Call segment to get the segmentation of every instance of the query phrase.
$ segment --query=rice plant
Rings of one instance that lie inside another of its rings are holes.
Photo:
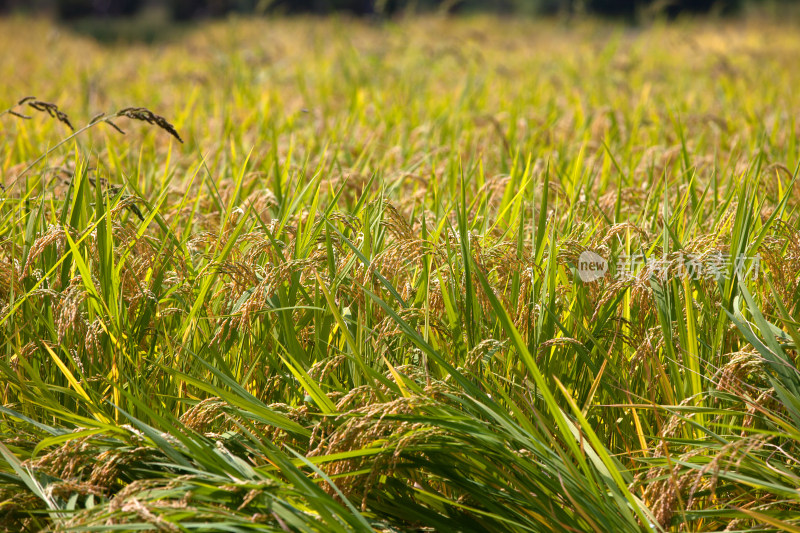
[[[0,64],[0,170],[3,188],[0,203],[0,531],[800,531],[800,379],[797,366],[800,306],[798,58],[800,40],[792,22],[762,18],[736,22],[685,21],[636,30],[583,19],[566,26],[483,17],[449,19],[430,16],[376,24],[344,19],[235,20],[207,24],[190,34],[155,46],[98,46],[41,21],[0,20],[0,45],[17,51]]]

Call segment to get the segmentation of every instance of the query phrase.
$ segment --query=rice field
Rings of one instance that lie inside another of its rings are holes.
[[[800,33],[792,21],[766,17],[727,21],[686,20],[629,27],[591,20],[551,21],[426,16],[379,23],[342,18],[234,19],[176,30],[155,44],[102,45],[43,20],[0,19],[0,195],[0,531],[64,531],[464,531],[800,531],[800,219],[800,69]]]

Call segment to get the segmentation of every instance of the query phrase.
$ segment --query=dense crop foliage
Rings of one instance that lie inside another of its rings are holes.
[[[696,22],[634,30],[590,23],[561,27],[513,20],[428,18],[378,26],[339,20],[227,21],[152,47],[103,47],[32,20],[0,20],[0,76],[0,170],[4,186],[0,208],[0,529],[11,532],[48,530],[279,531],[489,531],[798,530],[800,524],[800,378],[796,361],[800,336],[800,185],[796,184],[800,130],[800,35],[789,24],[766,21],[710,25]],[[610,262],[601,279],[583,278],[587,251]],[[717,268],[696,276],[695,263]]]

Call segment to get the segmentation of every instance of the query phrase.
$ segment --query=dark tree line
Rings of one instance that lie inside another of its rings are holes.
[[[55,13],[59,18],[70,19],[90,16],[115,17],[134,15],[146,6],[158,4],[166,7],[174,20],[186,20],[199,17],[217,17],[232,13],[274,12],[287,13],[327,13],[345,11],[359,15],[382,14],[391,14],[412,5],[417,9],[435,9],[443,4],[442,0],[211,0],[0,0],[0,11],[23,10],[35,11],[46,10]],[[614,16],[631,16],[638,10],[656,4],[663,5],[664,12],[671,16],[686,12],[704,13],[713,10],[720,12],[731,12],[739,8],[744,0],[672,0],[665,2],[661,0],[462,0],[456,3],[448,2],[454,11],[486,11],[540,13],[568,12],[580,9],[592,13]]]

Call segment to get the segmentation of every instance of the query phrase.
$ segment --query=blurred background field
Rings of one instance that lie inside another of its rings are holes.
[[[153,42],[174,34],[199,21],[235,16],[246,17],[314,15],[319,16],[357,16],[376,23],[385,19],[430,14],[456,16],[488,14],[510,17],[545,17],[551,20],[568,21],[583,17],[604,17],[628,24],[646,25],[657,19],[673,19],[700,16],[715,18],[724,17],[747,17],[768,15],[774,18],[797,20],[800,16],[800,7],[792,0],[446,0],[116,0],[0,0],[0,15],[44,16],[60,21],[73,30],[104,42]]]
[[[578,13],[597,15],[632,16],[639,12],[659,13],[673,17],[680,14],[734,14],[750,8],[788,8],[793,2],[788,0],[535,0],[300,0],[49,0],[2,0],[0,9],[7,11],[49,13],[64,19],[91,16],[115,17],[136,15],[144,11],[161,9],[173,19],[182,20],[197,17],[216,17],[232,13],[257,15],[303,13],[329,14],[335,12],[347,12],[360,15],[383,15],[440,12],[458,14],[482,12],[506,14],[543,15]]]
[[[607,19],[565,10],[547,17],[515,17],[478,10],[452,17],[448,7],[419,15],[394,3],[372,16],[318,16],[334,3],[284,17],[279,4],[262,4],[267,16],[219,16],[208,5],[179,25],[155,3],[128,18],[57,19],[56,4],[43,2],[41,18],[16,3],[0,22],[0,177],[0,531],[797,531],[800,524],[800,374],[796,366],[800,336],[800,187],[797,182],[800,159],[800,33],[789,6],[744,3],[700,17],[638,11],[632,20]],[[641,268],[631,279],[580,280],[576,264],[587,250],[612,260],[639,253],[672,266],[662,279]],[[728,263],[716,278],[687,277],[682,258],[719,255],[761,259],[759,277],[741,275]]]

